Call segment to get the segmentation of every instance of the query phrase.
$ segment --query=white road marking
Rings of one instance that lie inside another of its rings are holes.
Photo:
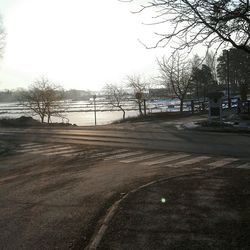
[[[82,150],[78,150],[80,151],[74,151],[71,153],[62,154],[63,157],[73,157],[78,156],[81,152],[82,154]]]
[[[39,148],[40,146],[40,148],[48,146],[48,144],[35,144],[33,145],[27,145],[25,146],[21,145],[22,149],[21,147],[21,150],[28,149]]]
[[[144,153],[141,151],[137,151],[135,152],[130,152],[121,154],[117,154],[109,157],[107,157],[104,159],[105,161],[108,160],[113,160],[127,157],[135,155],[138,155]]]
[[[122,149],[120,150],[109,151],[96,153],[92,152],[88,153],[92,155],[88,156],[86,153],[86,158],[89,159],[97,158],[99,157],[114,156],[112,155],[124,152],[128,152],[130,150],[124,149]],[[80,153],[84,151],[81,150],[75,153],[67,154],[62,155],[65,157],[79,156]]]
[[[72,148],[67,148],[69,149],[59,150],[58,152],[58,150],[54,152],[45,153],[44,155],[48,156],[55,155],[63,155],[65,154],[63,153],[68,154],[72,152],[73,153],[82,151],[80,149]]]
[[[204,156],[199,156],[188,160],[181,161],[172,165],[169,166],[172,167],[180,167],[182,166],[194,164],[200,162],[204,160],[210,159],[212,157]]]
[[[110,156],[116,154],[127,152],[130,150],[127,149],[118,149],[120,150],[109,151],[105,152],[93,153],[94,154],[89,157],[89,158],[93,158],[101,156]]]
[[[154,157],[166,155],[167,154],[159,153],[155,153],[153,154],[147,154],[140,156],[135,157],[130,159],[121,160],[118,162],[125,163],[131,163],[144,160],[154,158]]]
[[[23,153],[29,152],[34,151],[32,152],[39,151],[44,149],[48,149],[56,146],[41,145],[39,146],[30,148],[26,148],[26,147],[22,149],[17,149],[16,152]]]
[[[245,163],[241,165],[236,167],[236,168],[245,169],[250,169],[250,163]]]
[[[214,168],[221,167],[225,166],[226,165],[236,161],[240,159],[234,158],[223,158],[223,159],[207,164],[209,166]]]
[[[19,145],[22,147],[25,147],[35,145],[42,145],[38,143],[26,143],[24,144]]]
[[[177,155],[170,155],[166,157],[161,158],[154,161],[152,161],[140,163],[140,165],[143,165],[150,166],[158,164],[165,163],[176,160],[186,157],[191,156],[187,154],[179,154]]]
[[[65,152],[58,152],[58,154],[56,152],[52,154],[49,155],[59,155],[60,155],[64,157],[72,157],[77,156],[84,151],[81,149],[71,149],[73,150],[69,150],[64,153]],[[46,154],[47,155],[50,153]]]
[[[55,145],[53,146],[44,146],[41,148],[29,149],[17,150],[17,152],[24,153],[29,153],[34,154],[39,153],[43,154],[41,153],[47,152],[53,150],[59,150],[69,148],[73,148],[70,146]]]

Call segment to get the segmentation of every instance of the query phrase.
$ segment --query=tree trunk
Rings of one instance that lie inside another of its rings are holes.
[[[206,89],[204,85],[203,94],[203,100],[202,107],[202,111],[205,111],[205,107],[206,95]]]
[[[206,98],[206,89],[204,85],[203,94],[203,102],[205,102]]]
[[[118,106],[118,107],[123,113],[123,121],[125,118],[125,110],[121,107],[123,106]]]
[[[143,102],[144,110],[144,116],[148,115],[147,114],[146,109],[146,100],[144,98]]]
[[[42,115],[40,115],[41,121],[41,123],[44,123],[44,116]]]
[[[49,125],[50,121],[50,114],[48,114],[47,122]]]
[[[180,99],[180,112],[183,112],[183,99]]]
[[[143,116],[141,105],[141,104],[140,100],[138,103],[140,116]]]
[[[199,84],[197,82],[196,89],[196,95],[198,102],[200,100],[199,93]]]

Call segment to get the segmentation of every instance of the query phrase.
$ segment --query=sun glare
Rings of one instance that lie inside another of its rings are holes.
[[[16,2],[5,16],[5,24],[8,34],[7,45],[3,64],[2,75],[4,80],[5,72],[15,72],[16,76],[16,82],[9,82],[14,86],[24,82],[24,78],[20,75],[25,75],[27,79],[33,80],[33,76],[46,75],[53,80],[61,83],[66,88],[91,89],[100,89],[107,81],[122,81],[126,75],[136,73],[143,73],[149,69],[155,62],[155,52],[146,50],[137,40],[145,34],[146,30],[145,26],[141,25],[141,21],[138,16],[130,14],[128,7],[116,0],[97,1],[67,0],[25,0]]]

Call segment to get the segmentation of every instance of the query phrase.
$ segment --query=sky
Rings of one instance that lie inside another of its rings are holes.
[[[156,58],[168,53],[167,49],[147,49],[138,41],[140,40],[149,45],[153,45],[154,27],[141,24],[145,21],[145,16],[130,13],[138,7],[130,3],[124,3],[117,0],[98,0],[94,1],[74,0],[0,0],[0,11],[7,34],[5,53],[0,62],[0,89],[26,88],[35,80],[42,76],[46,76],[53,82],[62,86],[66,89],[100,90],[107,83],[125,83],[127,75],[142,75],[148,77],[157,74],[157,67]]]

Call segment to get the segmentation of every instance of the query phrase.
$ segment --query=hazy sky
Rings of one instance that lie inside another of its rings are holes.
[[[0,63],[0,89],[8,88],[27,87],[32,81],[40,76],[46,76],[53,81],[68,89],[72,88],[79,89],[89,89],[98,90],[106,83],[115,83],[124,82],[126,75],[135,74],[141,74],[150,75],[155,73],[157,68],[155,61],[157,56],[165,54],[167,49],[147,50],[139,43],[138,39],[148,43],[152,42],[153,30],[151,26],[142,25],[143,17],[131,14],[130,10],[134,9],[132,5],[127,3],[122,3],[117,0],[98,0],[94,1],[80,0],[0,0],[0,9],[7,34],[7,44],[4,56]]]

